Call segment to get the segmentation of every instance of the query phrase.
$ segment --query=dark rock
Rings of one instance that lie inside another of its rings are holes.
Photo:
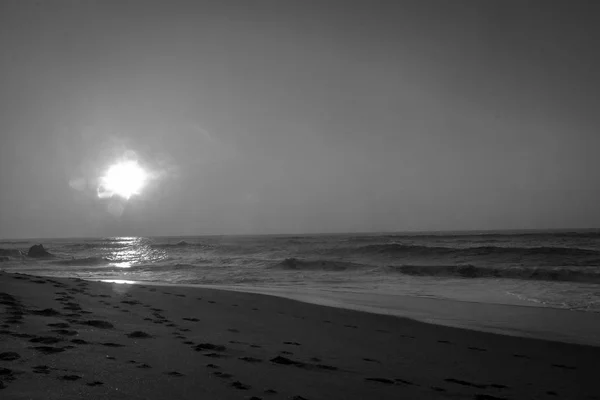
[[[37,258],[49,257],[53,257],[53,255],[46,250],[41,243],[37,245],[34,245],[29,248],[27,256]]]

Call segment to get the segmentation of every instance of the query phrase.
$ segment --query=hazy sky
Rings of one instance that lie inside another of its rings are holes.
[[[400,1],[284,1],[62,1],[1,0],[0,11],[0,237],[285,233],[406,230],[600,227],[600,27],[600,1]],[[153,174],[153,180],[142,194],[129,201],[97,198],[97,177],[128,150]],[[120,216],[110,210],[115,204],[125,207]]]

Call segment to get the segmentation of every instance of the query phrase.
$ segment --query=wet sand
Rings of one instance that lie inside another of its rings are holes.
[[[408,319],[304,303],[266,295],[200,288],[116,284],[0,273],[0,398],[5,399],[167,399],[480,399],[600,399],[600,386],[596,378],[600,357],[600,347],[596,347],[503,335],[423,323]],[[546,310],[545,318],[562,318],[563,314]]]

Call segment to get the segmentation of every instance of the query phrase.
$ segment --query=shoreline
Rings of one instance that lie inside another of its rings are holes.
[[[177,284],[135,281],[119,281],[123,284],[130,284],[175,287],[201,288],[248,293],[284,298],[306,303],[355,311],[406,318],[425,323],[504,335],[600,347],[600,313],[588,312],[525,304],[486,303],[473,301],[401,295],[396,295],[337,290],[317,290],[295,287],[258,287],[226,285]],[[93,280],[101,282],[120,282],[110,280]],[[471,318],[475,314],[479,318]]]
[[[113,279],[90,279],[76,278],[92,282],[100,282],[130,285],[145,285],[159,287],[199,288],[247,293],[283,298],[305,303],[335,308],[410,319],[424,323],[503,335],[591,346],[600,347],[600,313],[565,309],[542,305],[534,305],[527,301],[515,300],[509,304],[501,302],[487,302],[385,293],[376,293],[331,289],[314,289],[298,287],[277,287],[207,284],[189,284]],[[21,274],[36,277],[53,278],[52,276]],[[0,270],[0,273],[15,273]]]
[[[411,319],[311,304],[279,297],[217,289],[163,285],[127,285],[68,278],[52,278],[0,272],[0,342],[0,394],[7,399],[45,398],[50,399],[106,398],[125,399],[204,399],[349,399],[382,398],[440,399],[593,398],[599,395],[595,366],[600,355],[600,347],[571,344],[488,333],[419,322]]]

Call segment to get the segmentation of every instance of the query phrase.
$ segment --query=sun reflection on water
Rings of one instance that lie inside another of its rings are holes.
[[[135,265],[152,264],[168,259],[167,252],[163,249],[157,249],[152,247],[152,242],[149,238],[135,237],[114,237],[112,238],[105,238],[105,242],[109,242],[111,246],[106,246],[103,250],[107,251],[107,258],[113,261],[111,264],[118,268],[130,268]]]
[[[110,280],[101,280],[101,282],[109,283],[122,284],[134,284],[138,283],[136,281],[128,280],[108,279]]]

